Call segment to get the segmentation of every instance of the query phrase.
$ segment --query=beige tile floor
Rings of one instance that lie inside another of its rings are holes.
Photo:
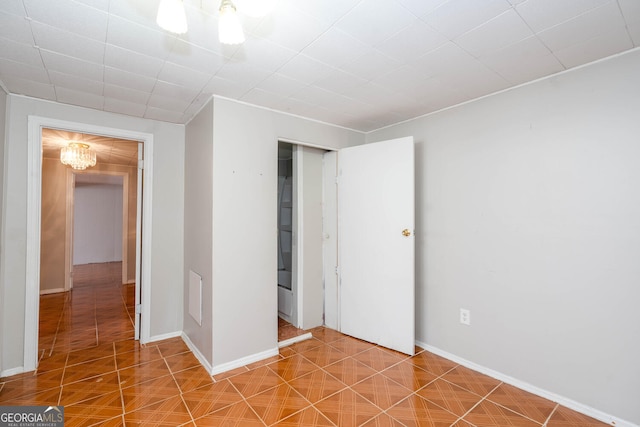
[[[279,355],[211,378],[179,337],[142,346],[132,339],[130,311],[131,291],[114,280],[107,280],[103,273],[98,284],[85,291],[78,285],[70,295],[54,297],[65,303],[62,308],[43,302],[41,317],[41,360],[37,372],[0,379],[0,405],[65,405],[65,426],[120,426],[124,425],[249,427],[256,426],[432,426],[479,427],[500,426],[596,427],[604,424],[423,350],[411,357],[349,337],[323,327],[311,330],[313,338],[281,349]],[[120,314],[102,316],[102,310]],[[49,324],[57,319],[57,327]]]

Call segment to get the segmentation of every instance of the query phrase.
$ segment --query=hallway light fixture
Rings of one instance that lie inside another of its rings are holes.
[[[62,164],[71,166],[74,170],[84,170],[88,167],[96,166],[96,152],[90,149],[90,145],[79,142],[70,142],[67,146],[62,148],[60,154],[60,159]]]
[[[235,6],[231,0],[222,0],[219,10],[219,21],[218,26],[220,43],[225,44],[234,45],[243,43],[245,40],[245,36]]]
[[[161,0],[158,10],[156,22],[162,28],[173,33],[180,34],[186,33],[188,28],[184,5],[182,0]]]

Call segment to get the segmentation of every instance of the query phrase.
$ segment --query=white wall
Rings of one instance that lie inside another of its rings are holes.
[[[368,143],[412,134],[416,139],[417,203],[417,339],[432,346],[611,415],[640,425],[640,322],[637,315],[640,298],[640,139],[640,51],[636,51],[451,109],[369,134]],[[460,307],[471,309],[472,326],[462,326],[458,321]]]
[[[122,261],[123,193],[122,185],[97,184],[93,185],[76,185],[74,199],[74,242],[73,265]]]
[[[224,99],[214,98],[213,153],[213,367],[275,349],[277,344],[277,156],[278,138],[338,148],[364,143],[365,137],[360,133]]]
[[[212,330],[213,324],[212,308],[213,300],[212,278],[213,272],[212,245],[213,205],[213,101],[210,101],[186,127],[185,181],[184,270],[184,319],[183,324],[184,332],[211,366],[212,362],[213,338]],[[202,325],[198,324],[189,313],[188,307],[189,297],[189,273],[191,269],[202,277]]]
[[[126,116],[14,95],[10,95],[7,125],[8,137],[5,149],[5,203],[3,209],[2,253],[0,277],[0,291],[4,293],[0,308],[3,330],[1,347],[3,352],[1,371],[22,367],[24,354],[25,278],[27,225],[26,214],[28,114],[55,119],[141,132],[151,133],[154,137],[153,213],[151,235],[151,295],[150,332],[152,337],[178,333],[182,330],[183,243],[184,153],[184,126]]]

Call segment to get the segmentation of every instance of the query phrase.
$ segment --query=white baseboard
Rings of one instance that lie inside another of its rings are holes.
[[[638,425],[611,415],[573,400],[530,384],[507,375],[475,363],[417,340],[415,344],[430,352],[455,362],[461,365],[536,395],[552,401],[558,403],[563,406],[613,426],[620,427],[640,427]]]
[[[142,339],[141,342],[143,344],[145,344],[158,341],[169,339],[177,337],[181,337],[183,333],[180,331],[176,331],[178,332],[172,332],[164,334],[156,335],[150,337],[147,342],[142,342]]]
[[[252,363],[260,361],[279,354],[278,347],[261,352],[251,355],[225,363],[218,365],[213,366],[210,371],[211,375],[215,375],[241,367]]]
[[[210,363],[206,359],[199,349],[195,346],[186,334],[182,332],[181,336],[183,340],[205,369],[212,375],[211,373],[213,369]]]
[[[0,372],[0,378],[10,377],[11,376],[24,373],[27,372],[24,368],[25,367],[16,367],[18,368],[13,368],[5,370]]]
[[[40,290],[40,295],[46,295],[50,294],[66,292],[64,288],[55,288],[53,289]]]
[[[282,348],[288,346],[289,346],[298,342],[304,341],[312,338],[312,334],[310,333],[306,333],[289,339],[278,342],[278,348]]]

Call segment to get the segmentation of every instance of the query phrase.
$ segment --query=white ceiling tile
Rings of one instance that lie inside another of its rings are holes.
[[[426,54],[421,56],[409,63],[430,76],[441,74],[456,72],[462,68],[473,65],[475,61],[474,57],[452,42],[450,42]]]
[[[286,104],[286,97],[263,90],[262,89],[254,88],[249,91],[243,95],[240,99],[245,102],[252,104],[275,109],[283,108]]]
[[[151,94],[148,92],[133,89],[128,87],[124,87],[112,84],[104,83],[104,94],[105,98],[117,99],[118,100],[145,105],[146,105]]]
[[[143,76],[118,69],[110,67],[105,67],[104,72],[104,80],[105,84],[118,86],[129,89],[133,89],[145,92],[150,94],[154,87],[158,79]]]
[[[555,56],[567,67],[573,67],[588,63],[598,59],[612,55],[632,48],[633,46],[628,34],[624,28],[619,28],[613,31],[600,34],[591,39],[578,43],[572,45],[566,48],[554,52]]]
[[[216,53],[178,39],[175,43],[170,54],[167,59],[167,61],[189,68],[206,73],[214,73],[220,69],[224,63],[224,58],[220,55]]]
[[[19,43],[5,38],[0,37],[0,51],[3,58],[14,61],[37,67],[41,67],[43,65],[39,50],[30,44]]]
[[[273,73],[253,67],[252,67],[243,63],[227,63],[216,75],[216,77],[236,82],[237,85],[245,87],[247,91],[252,88],[257,84],[265,79]]]
[[[143,117],[147,109],[146,105],[124,101],[124,100],[105,97],[104,102],[104,110],[110,112],[122,114],[137,117]]]
[[[372,82],[368,82],[364,85],[352,88],[349,92],[350,97],[366,104],[377,106],[382,106],[388,103],[397,103],[407,101],[407,95],[398,93],[378,84]]]
[[[434,28],[449,38],[454,38],[476,27],[508,10],[511,6],[507,0],[450,0],[439,7],[432,12],[427,14],[423,19]]]
[[[512,85],[508,81],[491,70],[479,61],[473,63],[468,65],[463,69],[444,74],[439,74],[436,78],[451,87],[466,95],[471,99],[504,89]]]
[[[47,72],[44,67],[37,67],[29,66],[25,64],[2,58],[0,58],[0,79],[5,80],[7,76],[10,76],[26,80],[32,80],[36,82],[47,84],[50,83]]]
[[[405,8],[394,0],[364,0],[354,8],[336,23],[335,26],[363,42],[372,46],[374,46],[410,25],[415,20],[415,16]]]
[[[307,86],[307,84],[290,78],[277,73],[274,73],[263,80],[256,85],[256,88],[273,93],[277,93],[285,97],[287,97]]]
[[[60,87],[56,87],[56,99],[60,102],[79,106],[101,110],[104,104],[104,97],[102,96]]]
[[[238,99],[247,92],[248,88],[244,85],[239,85],[236,81],[224,79],[214,75],[203,89],[202,94],[208,97],[214,94],[234,99]]]
[[[372,82],[375,83],[391,90],[405,94],[412,94],[415,90],[418,87],[426,80],[428,76],[415,68],[411,66],[406,65],[377,78]]]
[[[77,33],[89,38],[102,41],[106,39],[107,24],[109,16],[106,12],[69,0],[58,0],[54,1],[46,0],[23,0],[29,17],[34,20],[71,32]]]
[[[104,43],[73,33],[61,30],[61,29],[34,21],[31,25],[36,44],[41,48],[69,56],[83,59],[83,60],[96,63],[103,63],[105,51],[105,47]]]
[[[0,11],[19,16],[26,16],[26,11],[23,4],[22,0],[4,0],[0,2]]]
[[[175,111],[167,110],[162,108],[154,107],[147,107],[146,112],[145,110],[144,118],[155,120],[164,121],[174,123],[179,123],[183,115],[183,111]]]
[[[332,23],[334,22],[358,4],[360,0],[307,0],[303,1],[295,0],[294,1],[284,2],[279,7],[293,7],[303,12],[308,15],[313,16],[320,20]]]
[[[156,78],[165,62],[157,58],[148,56],[112,45],[108,44],[105,47],[104,65],[106,66],[153,78]]]
[[[158,1],[137,1],[133,2],[129,1],[110,1],[108,10],[110,14],[139,24],[154,29],[159,29],[156,19],[159,3]]]
[[[148,106],[160,108],[172,111],[178,111],[182,114],[189,106],[191,104],[191,100],[189,101],[184,101],[173,98],[152,93],[147,103]]]
[[[72,57],[41,49],[40,52],[44,63],[48,70],[53,70],[72,75],[85,78],[91,80],[103,81],[104,68],[102,65],[86,61],[83,61]]]
[[[328,30],[319,37],[308,46],[302,50],[303,54],[325,63],[329,63],[338,68],[345,63],[354,59],[354,52],[364,52],[368,47],[358,40],[338,28],[333,27]]]
[[[433,11],[444,3],[449,0],[396,0],[405,7],[411,12],[418,17],[422,17]]]
[[[513,10],[509,10],[476,28],[458,37],[455,41],[458,45],[474,56],[478,57],[506,47],[511,44],[516,43],[526,38],[530,37],[534,34],[517,13]]]
[[[200,91],[200,87],[199,89],[188,88],[183,86],[176,85],[159,80],[156,84],[154,88],[152,93],[155,95],[159,95],[190,103],[196,98]]]
[[[295,57],[277,71],[278,73],[290,78],[307,84],[311,84],[318,80],[325,78],[331,74],[335,69],[327,65],[316,60],[301,54]]]
[[[34,41],[29,21],[24,17],[0,11],[0,36],[20,43],[33,44]]]
[[[208,82],[212,75],[181,66],[166,61],[158,75],[158,80],[160,80],[188,88],[200,90]]]
[[[96,95],[103,95],[103,83],[100,81],[90,80],[67,74],[66,74],[51,70],[49,72],[49,77],[52,84],[56,87],[62,87],[75,90],[78,90]]]
[[[107,11],[108,13],[109,8],[110,0],[72,0],[78,3],[80,3],[100,10]]]
[[[408,61],[416,57],[424,54],[448,42],[447,38],[422,21],[416,19],[412,24],[378,45],[377,49],[389,56],[403,62]]]
[[[328,91],[315,86],[306,86],[299,91],[292,95],[291,98],[299,100],[312,105],[323,105],[328,102],[337,95],[334,92]]]
[[[295,56],[297,52],[285,47],[276,44],[268,40],[256,38],[250,35],[245,42],[241,45],[233,56],[230,62],[244,64],[250,64],[254,67],[267,71],[275,71]]]
[[[402,63],[375,49],[370,49],[354,60],[343,65],[340,69],[360,77],[366,80],[372,80],[402,66]]]
[[[2,73],[2,61],[0,58],[0,80],[7,86],[11,88],[11,93],[19,94],[43,99],[54,100],[56,99],[55,92],[53,85],[46,83],[42,83],[31,79],[29,75],[24,75],[25,79],[12,75]]]
[[[561,24],[538,33],[537,36],[553,51],[564,49],[594,37],[602,33],[610,31],[611,28],[624,28],[625,24],[619,8],[615,1],[591,10]]]
[[[352,88],[366,84],[368,81],[352,74],[339,70],[335,70],[328,76],[315,82],[314,85],[324,89],[343,94],[347,94]]]
[[[528,0],[517,5],[516,10],[535,33],[554,26],[571,19],[589,10],[607,3],[611,0]]]
[[[106,40],[107,43],[138,52],[142,54],[164,60],[168,57],[177,38],[169,33],[149,28],[115,16],[110,16]]]
[[[640,1],[636,0],[618,0],[621,9],[627,25],[640,24]]]
[[[417,91],[412,95],[420,101],[420,103],[426,106],[432,111],[438,110],[439,109],[446,105],[455,105],[465,101],[468,99],[468,95],[466,95],[450,85],[445,84],[437,78],[429,78],[423,82]]]
[[[538,39],[534,36],[511,45],[503,49],[488,54],[479,58],[487,67],[495,71],[513,84],[519,84],[558,72],[563,71],[565,68]]]
[[[252,31],[253,36],[267,39],[279,45],[298,51],[302,49],[313,41],[329,27],[329,24],[322,22],[312,16],[291,8],[283,11],[279,14],[266,16],[259,26]]]

